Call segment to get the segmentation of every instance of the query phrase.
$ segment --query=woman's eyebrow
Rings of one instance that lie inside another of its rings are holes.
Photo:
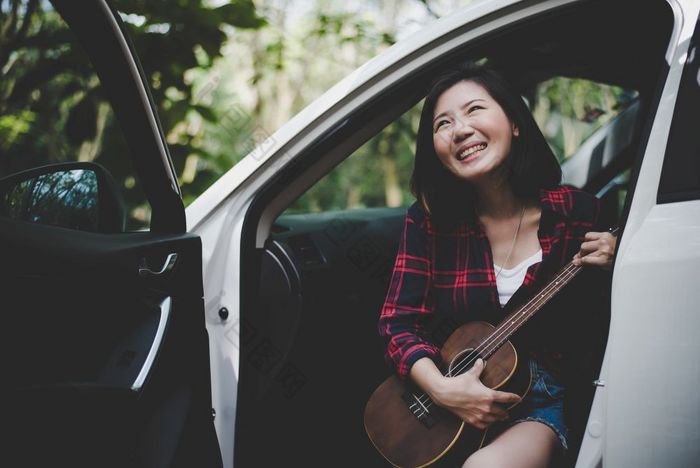
[[[460,109],[464,109],[469,106],[473,103],[477,101],[485,101],[484,99],[478,98],[469,101],[461,106]],[[439,114],[433,119],[433,123],[435,123],[435,121],[441,117],[445,116],[449,111],[446,111]]]

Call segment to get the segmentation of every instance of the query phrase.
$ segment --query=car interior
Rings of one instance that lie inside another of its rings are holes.
[[[392,372],[384,360],[385,344],[376,329],[402,230],[405,208],[374,208],[302,214],[284,213],[284,209],[353,151],[425,96],[431,77],[456,61],[483,58],[506,75],[526,98],[538,84],[555,77],[581,78],[637,91],[633,104],[589,138],[563,166],[564,181],[600,197],[604,224],[622,226],[658,98],[668,70],[665,55],[674,20],[667,2],[617,2],[589,1],[561,7],[493,31],[407,76],[375,101],[350,115],[341,127],[332,130],[269,182],[250,208],[244,227],[242,268],[241,345],[235,461],[240,466],[304,465],[309,466],[388,466],[366,435],[363,425],[363,408],[374,389]],[[586,396],[571,436],[570,448],[563,466],[574,466],[594,389],[593,385],[580,391]],[[254,248],[266,219],[268,227],[263,248]],[[600,360],[591,366],[599,370]]]

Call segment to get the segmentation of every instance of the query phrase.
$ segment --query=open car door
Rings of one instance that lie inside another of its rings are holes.
[[[184,209],[167,148],[143,74],[116,12],[103,0],[80,1],[52,0],[53,7],[87,54],[123,133],[151,210],[150,231],[124,232],[124,206],[109,171],[92,163],[69,163],[0,175],[0,283],[2,302],[3,435],[2,466],[72,466],[109,467],[222,466],[213,422],[208,341],[204,320],[200,238],[186,232]],[[29,2],[21,8],[37,8],[37,2]]]

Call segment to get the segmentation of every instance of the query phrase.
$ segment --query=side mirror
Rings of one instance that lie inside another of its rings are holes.
[[[110,233],[123,232],[125,228],[126,215],[124,201],[115,181],[106,169],[96,163],[84,162],[72,162],[44,166],[17,173],[0,179],[0,216],[8,218],[90,232]]]

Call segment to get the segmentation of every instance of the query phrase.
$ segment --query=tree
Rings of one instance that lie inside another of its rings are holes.
[[[145,197],[138,189],[128,158],[124,157],[128,150],[99,83],[76,39],[48,3],[31,0],[8,0],[0,2],[0,116],[0,176],[45,163],[75,160],[93,160],[107,166],[124,190],[131,217],[129,225],[134,228],[147,221],[142,216]],[[252,0],[235,0],[217,7],[210,7],[204,0],[178,0],[177,5],[165,0],[121,0],[116,3],[141,59],[165,131],[171,143],[170,150],[176,169],[181,172],[189,154],[197,151],[197,135],[179,131],[188,114],[195,113],[205,119],[216,119],[210,106],[196,102],[192,92],[193,83],[186,79],[188,69],[210,69],[227,39],[224,27],[261,28],[266,23],[256,12]]]

